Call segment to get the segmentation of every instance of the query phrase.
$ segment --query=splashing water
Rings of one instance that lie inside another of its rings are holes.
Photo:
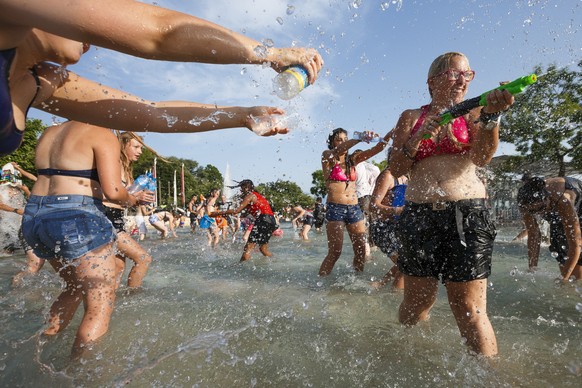
[[[212,122],[212,123],[216,124],[219,122],[219,118],[221,115],[225,115],[230,118],[234,117],[234,113],[230,113],[223,111],[216,111],[211,114],[205,117],[195,117],[188,121],[188,124],[195,126],[200,126],[203,122],[208,121]]]
[[[560,273],[554,260],[546,256],[540,259],[540,269],[535,274],[520,270],[510,275],[512,268],[527,269],[527,244],[510,242],[520,227],[500,229],[494,250],[492,281],[496,288],[489,288],[487,310],[497,335],[500,353],[496,362],[490,363],[467,354],[446,300],[446,290],[441,287],[429,321],[414,328],[404,328],[398,322],[398,308],[403,294],[389,290],[373,291],[368,284],[372,278],[381,278],[391,266],[389,259],[379,251],[373,251],[363,274],[354,274],[351,269],[351,246],[346,234],[342,256],[328,277],[318,278],[317,271],[327,251],[326,234],[311,233],[309,242],[301,241],[289,223],[283,223],[284,236],[271,238],[272,259],[264,259],[255,251],[250,262],[238,263],[243,243],[222,243],[215,249],[208,249],[203,231],[191,234],[188,227],[178,229],[178,238],[159,240],[151,231],[142,245],[154,258],[141,292],[128,294],[124,285],[117,293],[116,308],[108,333],[80,363],[70,363],[69,354],[81,314],[56,338],[39,337],[51,301],[60,291],[60,282],[50,267],[45,268],[22,289],[10,289],[10,278],[25,261],[24,254],[0,260],[1,313],[0,318],[0,383],[4,386],[194,386],[230,387],[234,385],[275,386],[385,386],[388,380],[392,386],[556,386],[578,386],[581,370],[582,314],[574,307],[580,296],[570,284],[555,290],[551,280]]]
[[[170,127],[171,128],[177,121],[178,123],[178,118],[174,116],[172,116],[166,113],[163,113],[161,117],[166,120],[168,127]]]
[[[380,5],[381,10],[384,11],[388,10],[390,6],[390,4],[396,5],[396,11],[400,11],[401,7],[402,9],[403,0],[392,0],[390,1],[382,2]]]

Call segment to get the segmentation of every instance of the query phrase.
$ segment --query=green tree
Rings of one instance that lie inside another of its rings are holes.
[[[222,188],[223,182],[223,177],[217,168],[212,165],[200,166],[198,162],[188,159],[184,159],[173,157],[163,158],[157,158],[156,168],[158,181],[158,186],[162,193],[161,197],[162,205],[173,204],[173,187],[174,171],[176,171],[178,195],[178,203],[181,207],[181,184],[180,180],[182,164],[184,165],[185,198],[187,204],[192,196],[203,194],[205,197],[212,188]],[[155,154],[148,149],[144,149],[143,153],[138,161],[134,163],[133,168],[134,178],[148,171],[153,169]]]
[[[550,65],[545,71],[540,67],[535,68],[535,73],[539,74],[537,83],[529,87],[524,93],[517,95],[515,104],[504,117],[500,135],[501,140],[515,145],[516,149],[525,159],[526,163],[539,162],[558,165],[556,173],[559,177],[565,175],[568,161],[574,166],[582,169],[582,133],[579,128],[582,121],[582,71],[565,68],[558,68],[554,65]],[[578,68],[582,69],[582,61],[578,63]]]
[[[321,169],[314,171],[312,174],[312,185],[313,185],[310,189],[310,193],[315,196],[318,197],[318,196],[323,197],[327,194],[326,184],[325,183],[325,179],[323,175],[323,171]]]
[[[35,162],[35,151],[38,141],[38,139],[46,127],[46,126],[40,119],[27,119],[25,130],[23,137],[23,141],[20,147],[16,151],[9,155],[0,158],[0,167],[9,162],[15,162],[19,164],[21,168],[35,175],[36,175]],[[30,188],[33,183],[25,179],[24,181]]]
[[[294,182],[278,180],[276,182],[272,182],[261,184],[257,186],[257,191],[263,195],[269,202],[274,211],[281,211],[286,206],[299,204],[303,207],[312,208],[315,200],[309,195],[304,193],[298,185]]]

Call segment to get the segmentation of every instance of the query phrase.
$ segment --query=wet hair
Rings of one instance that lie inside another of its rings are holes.
[[[133,182],[133,178],[132,161],[130,161],[126,153],[125,149],[128,144],[134,139],[143,144],[143,139],[137,135],[131,132],[122,132],[118,134],[118,139],[120,143],[121,152],[120,153],[120,158],[123,170],[128,184],[130,184]]]
[[[427,80],[427,84],[430,79],[436,75],[445,71],[449,68],[451,59],[457,56],[463,57],[469,64],[468,58],[463,54],[459,52],[448,52],[441,55],[434,59],[428,71]],[[428,87],[430,96],[432,97],[432,91],[429,83]]]
[[[244,187],[248,189],[248,191],[254,191],[255,187],[253,182],[249,179],[245,179],[243,180],[235,183],[238,183],[234,186],[228,186],[228,187],[233,189],[237,188],[241,188],[242,189]]]
[[[517,195],[517,201],[519,206],[524,206],[542,201],[549,197],[549,191],[547,190],[546,183],[544,179],[540,177],[530,177],[525,180],[523,185],[519,189]]]
[[[342,133],[347,135],[347,131],[345,129],[341,128],[335,128],[329,135],[327,141],[327,145],[330,150],[334,148],[334,146],[333,144],[335,139],[338,135]]]

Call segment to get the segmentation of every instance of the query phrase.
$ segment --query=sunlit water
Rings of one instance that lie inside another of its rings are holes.
[[[350,271],[351,251],[346,242],[344,253],[330,276],[321,280],[316,274],[326,251],[324,235],[314,233],[312,241],[302,242],[296,237],[288,224],[284,224],[285,236],[271,239],[273,259],[264,259],[256,252],[251,262],[238,264],[242,243],[227,244],[215,250],[205,248],[205,238],[181,228],[178,238],[162,241],[152,237],[143,244],[155,258],[141,292],[128,295],[125,288],[120,289],[109,332],[88,357],[78,362],[69,362],[69,355],[81,310],[64,333],[47,340],[39,338],[50,303],[59,292],[59,280],[48,265],[37,277],[27,279],[23,288],[11,289],[10,279],[25,262],[23,254],[0,259],[1,299],[0,386],[100,386],[259,387],[356,387],[521,386],[536,387],[581,385],[582,349],[582,313],[575,308],[582,300],[576,286],[556,287],[557,266],[545,249],[538,273],[528,274],[525,244],[507,242],[517,233],[517,229],[502,229],[498,235],[488,296],[489,314],[497,334],[500,356],[492,362],[469,356],[459,335],[442,288],[429,322],[407,330],[398,323],[397,310],[402,294],[388,289],[373,291],[368,285],[371,278],[380,278],[389,268],[388,260],[377,251],[361,276]]]

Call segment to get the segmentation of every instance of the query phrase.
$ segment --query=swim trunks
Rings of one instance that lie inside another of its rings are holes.
[[[446,202],[422,204],[406,202],[404,210],[397,224],[397,236],[402,247],[399,251],[398,266],[401,272],[407,275],[421,277],[433,277],[445,282],[449,281],[460,282],[487,278],[491,272],[491,262],[494,239],[496,235],[495,225],[490,221],[490,215],[484,199],[471,199],[454,202]]]

